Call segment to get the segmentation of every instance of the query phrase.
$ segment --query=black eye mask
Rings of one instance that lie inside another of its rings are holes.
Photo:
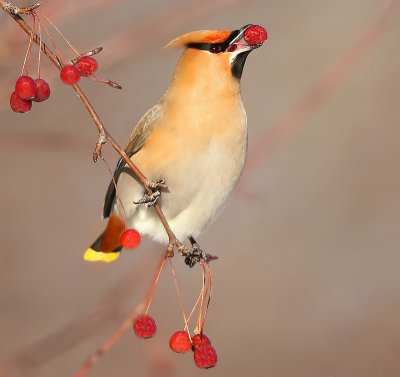
[[[216,53],[225,52],[229,46],[232,41],[238,36],[240,32],[239,30],[234,30],[230,35],[226,41],[219,43],[188,43],[187,47],[201,50],[205,50],[210,52],[212,53]]]
[[[240,30],[234,30],[230,35],[226,41],[219,43],[193,43],[187,44],[188,48],[193,48],[208,51],[214,54],[217,54],[222,52],[226,52],[228,48],[237,47],[231,44],[237,37],[240,33]],[[231,70],[232,74],[236,79],[240,80],[247,57],[251,50],[248,50],[238,54],[232,62],[231,66]]]

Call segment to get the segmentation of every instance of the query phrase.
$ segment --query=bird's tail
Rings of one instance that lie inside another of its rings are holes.
[[[96,240],[86,251],[84,255],[84,259],[88,261],[97,261],[110,262],[114,260],[119,256],[122,246],[120,241],[120,237],[125,228],[125,226],[123,222],[118,215],[112,214],[109,218],[107,226],[105,230]]]

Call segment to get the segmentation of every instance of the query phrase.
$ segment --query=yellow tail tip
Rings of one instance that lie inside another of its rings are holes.
[[[105,253],[100,251],[96,251],[91,248],[88,248],[85,253],[84,256],[84,260],[89,261],[96,261],[111,262],[118,258],[120,252],[113,252]]]

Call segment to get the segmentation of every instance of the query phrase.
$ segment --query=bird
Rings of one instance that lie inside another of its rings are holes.
[[[244,167],[247,153],[247,117],[241,97],[240,84],[244,65],[250,52],[262,46],[267,37],[267,31],[261,26],[250,24],[236,30],[203,30],[187,33],[169,42],[166,47],[183,49],[170,84],[157,103],[147,111],[134,128],[124,151],[147,178],[155,182],[165,182],[168,190],[148,197],[143,186],[121,157],[118,162],[106,194],[103,209],[103,217],[108,219],[107,227],[84,254],[84,260],[110,262],[118,257],[122,248],[120,237],[125,228],[134,228],[142,235],[146,235],[161,243],[168,243],[168,236],[157,214],[148,206],[157,200],[171,229],[179,241],[187,238],[196,246],[195,240],[218,216],[237,184]]]

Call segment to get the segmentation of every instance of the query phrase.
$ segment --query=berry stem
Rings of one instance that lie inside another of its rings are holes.
[[[210,304],[212,293],[212,274],[211,269],[208,263],[205,263],[207,267],[208,278],[207,287],[208,293],[208,297],[206,306],[204,310],[203,320],[201,326],[200,333],[203,333],[204,328],[207,315],[209,306]],[[202,260],[201,262],[204,264],[204,263]]]
[[[66,63],[57,47],[46,26],[43,23],[43,27],[54,48],[56,51],[64,66]],[[40,23],[40,19],[38,17],[38,19]]]
[[[63,65],[59,57],[50,50],[44,42],[40,43],[40,39],[38,35],[31,30],[33,29],[30,28],[19,14],[22,14],[26,12],[14,12],[12,8],[21,9],[16,7],[9,3],[0,0],[0,5],[14,20],[30,38],[32,38],[34,43],[35,43],[39,46],[41,43],[41,48],[43,52],[47,55],[51,62],[59,69],[61,69]],[[40,19],[37,20],[40,22]],[[28,12],[31,13],[31,11]],[[25,8],[28,9],[30,8]]]
[[[58,28],[58,27],[54,25],[54,24],[47,16],[43,14],[43,16],[53,27],[60,35],[73,51],[79,56],[81,55],[79,53],[68,40]]]
[[[24,73],[25,67],[26,69],[26,76],[29,76],[29,64],[31,51],[33,39],[32,35],[35,34],[35,17],[33,17],[33,32],[30,38],[27,50],[25,56],[22,68],[21,75],[21,77]]]
[[[159,279],[160,276],[166,261],[167,256],[166,254],[163,258],[158,270],[158,272],[154,281],[152,285],[152,289],[151,294],[149,299],[148,304],[145,311],[145,315],[147,315],[151,305],[155,292]]]
[[[188,322],[189,322],[199,303],[202,297],[202,296],[204,293],[203,289],[202,289],[199,294],[197,299],[188,317]]]
[[[148,299],[150,291],[148,290],[139,303],[129,315],[121,324],[110,337],[106,340],[96,352],[92,354],[82,366],[78,372],[73,377],[84,377],[87,373],[101,358],[126,331],[132,326],[132,322],[142,313],[145,303]],[[154,287],[156,285],[167,256],[166,257],[166,253],[162,258],[160,262],[154,282],[150,287]],[[154,288],[152,293],[154,295]]]
[[[39,43],[38,60],[38,66],[37,71],[38,79],[40,79],[40,65],[41,61],[42,43],[42,35],[41,24],[39,20],[38,19],[39,37]],[[31,13],[34,15],[34,18],[37,17],[36,13],[34,12]]]
[[[202,260],[200,263],[202,269],[203,275],[203,283],[201,301],[197,320],[196,325],[195,332],[203,333],[204,328],[207,314],[211,299],[212,293],[212,276],[211,269],[208,263],[207,263]],[[207,274],[207,279],[206,278]]]
[[[31,36],[28,49],[27,63],[26,66],[26,75],[29,76],[29,69],[32,46],[32,44],[33,40]],[[34,16],[32,14],[33,34],[35,34],[36,24],[36,20]]]
[[[199,309],[198,315],[196,323],[195,331],[196,333],[200,333],[201,329],[201,326],[200,326],[205,297],[207,293],[206,291],[205,293],[206,286],[206,282],[205,271],[203,263],[200,263],[200,265],[202,269],[202,280],[201,299],[201,303]]]
[[[175,270],[173,266],[171,258],[169,258],[170,265],[174,282],[176,289],[181,310],[184,320],[185,324],[185,328],[188,334],[190,341],[191,341],[190,333],[188,324],[188,320],[185,313],[183,305],[183,302],[178,284],[176,277]]]

